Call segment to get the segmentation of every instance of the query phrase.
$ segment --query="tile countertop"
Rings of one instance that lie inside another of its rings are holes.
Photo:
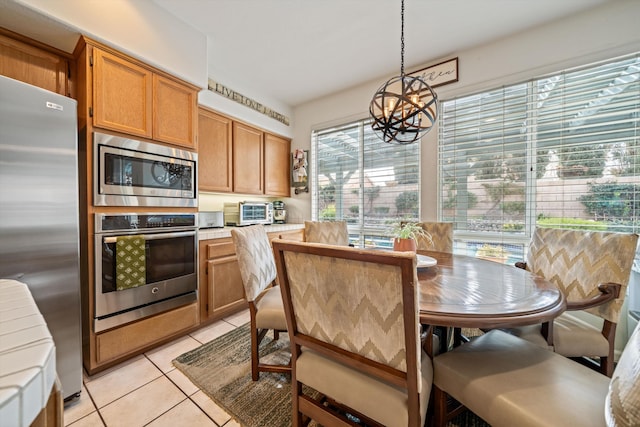
[[[0,279],[0,420],[2,425],[19,426],[30,426],[40,412],[46,405],[56,378],[55,345],[43,317],[40,313],[26,284],[14,280]]]
[[[231,235],[230,230],[236,227],[226,227],[222,228],[200,229],[198,235],[198,240],[206,240],[219,238],[230,237]],[[273,224],[264,226],[267,233],[289,231],[301,229],[304,229],[304,224]]]

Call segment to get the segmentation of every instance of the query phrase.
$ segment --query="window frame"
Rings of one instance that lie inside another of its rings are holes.
[[[536,171],[539,162],[538,149],[538,119],[542,110],[530,108],[538,103],[539,83],[559,75],[563,77],[583,72],[587,81],[589,74],[600,67],[635,60],[635,68],[640,61],[640,53],[629,55],[557,72],[523,82],[485,90],[474,94],[461,96],[441,102],[441,111],[446,112],[448,103],[456,102],[478,96],[488,95],[492,92],[525,84],[529,98],[526,102],[526,157],[524,201],[524,226],[522,234],[510,233],[503,231],[490,232],[484,231],[471,231],[468,225],[463,230],[458,226],[454,227],[456,253],[469,253],[468,242],[483,242],[501,245],[521,245],[525,249],[537,225],[538,209],[537,194],[540,189],[537,182]],[[446,199],[443,190],[446,184],[444,160],[447,143],[445,135],[452,125],[447,123],[446,113],[440,115],[439,123],[437,163],[438,171],[438,217],[445,221],[452,216],[445,215]],[[632,148],[636,150],[634,174],[630,175],[634,178],[640,177],[640,159],[637,153],[640,146],[640,118],[640,83],[636,80],[629,96],[633,99],[629,110],[620,110],[631,116],[629,130],[634,136],[628,137]],[[630,232],[640,232],[640,214],[634,210],[635,214],[631,219]],[[586,134],[585,141],[580,143],[587,147],[593,143],[590,134]],[[592,108],[593,103],[597,101],[598,97],[594,96],[596,100],[586,97],[590,101],[584,109]],[[609,155],[614,149],[615,145],[606,146]],[[554,227],[569,228],[565,225],[555,223]],[[632,194],[640,196],[637,186]],[[492,146],[493,148],[504,146],[504,142]],[[588,97],[588,92],[595,89],[584,90]],[[605,143],[611,142],[605,138]],[[604,174],[598,176],[604,179]]]

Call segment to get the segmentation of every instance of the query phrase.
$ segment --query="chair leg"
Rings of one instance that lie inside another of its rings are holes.
[[[600,372],[608,377],[612,376],[614,370],[614,366],[613,357],[600,357]]]
[[[616,323],[606,320],[603,326],[602,333],[609,343],[609,348],[608,357],[600,357],[600,372],[609,377],[611,377],[613,373],[614,367],[614,345],[616,330]]]
[[[251,366],[252,380],[256,382],[259,378],[259,346],[258,331],[255,327],[252,321],[251,334]]]
[[[291,388],[292,392],[292,427],[301,427],[304,425],[303,420],[303,415],[300,411],[299,404],[299,397],[302,393],[302,384],[292,379],[293,383]]]
[[[434,406],[433,417],[433,427],[444,427],[447,421],[448,399],[447,393],[440,389],[434,384],[432,389],[433,397],[433,402]]]

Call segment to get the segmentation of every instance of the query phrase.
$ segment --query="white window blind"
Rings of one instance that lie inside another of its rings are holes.
[[[442,220],[454,222],[456,230],[462,234],[516,236],[526,239],[536,224],[555,227],[632,232],[639,232],[640,226],[640,57],[636,55],[566,72],[482,93],[442,102],[439,143]]]
[[[312,136],[312,161],[315,166],[312,173],[314,177],[312,210],[314,218],[320,220],[347,220],[350,233],[367,244],[384,244],[391,224],[400,220],[417,220],[419,216],[419,173],[420,143],[406,146],[386,144],[375,135],[371,129],[370,120],[362,120],[341,126],[315,131]]]

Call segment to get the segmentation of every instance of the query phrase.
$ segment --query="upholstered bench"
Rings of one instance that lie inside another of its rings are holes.
[[[558,354],[501,331],[495,330],[434,358],[434,419],[436,425],[444,425],[448,394],[494,427],[565,426],[577,427],[617,425],[640,425],[640,329],[636,328],[623,353],[611,379],[591,369]]]

